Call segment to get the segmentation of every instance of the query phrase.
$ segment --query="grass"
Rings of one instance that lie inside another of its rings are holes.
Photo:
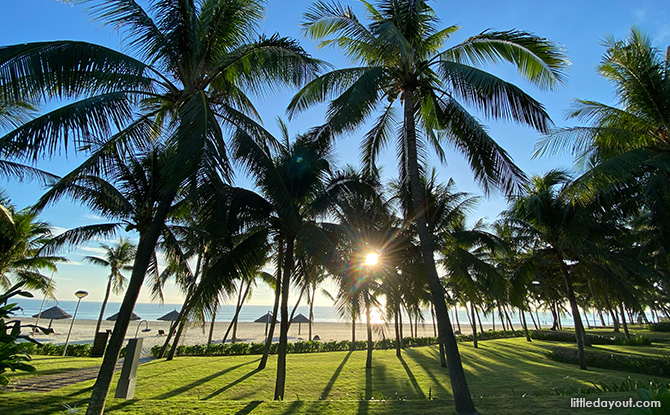
[[[153,361],[139,366],[135,400],[109,399],[106,414],[200,414],[204,413],[239,414],[291,414],[295,413],[370,414],[404,413],[447,414],[453,411],[451,388],[446,369],[439,367],[437,347],[422,347],[405,350],[399,360],[393,350],[378,350],[373,353],[373,369],[365,371],[365,351],[339,352],[288,355],[286,397],[283,402],[273,402],[276,357],[271,357],[265,370],[256,371],[259,356],[201,357],[180,357],[171,362]],[[558,343],[535,341],[529,344],[522,338],[482,341],[478,350],[469,343],[461,343],[460,348],[470,387],[478,408],[484,414],[559,414],[569,411],[570,396],[551,396],[554,389],[591,387],[593,382],[622,383],[629,375],[633,380],[650,381],[650,376],[598,369],[580,371],[574,366],[544,359],[544,353]],[[62,404],[84,407],[94,381],[88,381],[44,394],[0,392],[0,408],[11,414],[53,414],[63,410]],[[634,392],[599,395],[608,399],[626,399],[636,396]],[[84,363],[81,358],[61,358],[60,368]],[[55,362],[37,360],[39,370],[56,370]],[[623,414],[627,412],[589,410],[589,413]],[[653,378],[657,381],[670,382],[670,379]],[[98,364],[99,359],[84,359]],[[115,381],[109,396],[114,395]]]

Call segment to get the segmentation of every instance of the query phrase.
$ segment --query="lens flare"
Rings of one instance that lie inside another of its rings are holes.
[[[365,258],[365,265],[369,266],[373,266],[377,264],[379,257],[380,256],[376,253],[369,253]]]

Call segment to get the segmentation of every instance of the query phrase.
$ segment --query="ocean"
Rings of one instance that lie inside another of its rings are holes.
[[[134,312],[143,319],[153,321],[173,310],[180,310],[181,304],[136,303]],[[246,305],[241,308],[239,322],[252,322],[272,310],[272,306],[256,305]],[[80,319],[97,320],[100,312],[101,302],[93,301],[88,301],[84,298],[81,302],[76,318]],[[334,307],[324,306],[314,306],[314,322],[347,322],[349,321],[339,317]],[[19,317],[31,317],[39,312],[42,299],[13,298],[22,309],[15,315]],[[46,300],[44,309],[57,305],[69,314],[73,314],[78,301],[64,301]],[[234,315],[235,305],[222,305],[217,312],[216,321],[223,322],[230,321]],[[117,302],[108,302],[104,317],[104,319],[118,312],[121,304]],[[540,324],[545,327],[551,324],[551,317],[549,313],[539,312]],[[461,324],[468,324],[468,318],[467,311],[463,309],[458,309],[458,318]],[[295,314],[301,313],[308,317],[309,306],[299,306]],[[426,324],[432,324],[432,318],[429,310],[424,310],[423,314]],[[562,323],[567,326],[572,326],[572,317],[568,315],[562,318]],[[511,318],[515,325],[520,325],[518,314],[514,313]],[[482,323],[491,324],[490,316],[481,315]],[[532,322],[528,313],[526,317],[530,327],[532,327]],[[588,318],[592,323],[594,316],[590,314]],[[450,310],[450,316],[454,321],[453,310]],[[500,321],[496,316],[496,322],[499,326]],[[408,322],[406,316],[403,322]]]

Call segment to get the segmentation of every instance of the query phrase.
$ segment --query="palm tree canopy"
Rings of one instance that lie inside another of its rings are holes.
[[[465,104],[475,108],[489,118],[516,121],[545,132],[551,123],[542,105],[515,86],[479,68],[481,65],[506,61],[515,65],[523,77],[541,88],[555,88],[563,82],[568,61],[561,49],[550,41],[522,31],[493,32],[486,31],[450,48],[443,49],[444,42],[459,28],[455,25],[439,30],[437,17],[427,2],[384,0],[374,4],[363,2],[369,22],[365,24],[356,17],[352,9],[337,2],[316,1],[304,15],[303,29],[308,36],[321,42],[320,47],[332,46],[341,49],[358,67],[334,70],[308,83],[291,101],[288,111],[291,116],[317,103],[336,98],[329,103],[327,124],[320,130],[338,133],[352,130],[378,110],[382,111],[362,143],[364,161],[370,169],[380,152],[395,136],[397,117],[393,102],[405,99],[407,92],[414,95],[415,113],[423,134],[422,151],[430,148],[444,161],[445,155],[442,145],[448,142],[467,158],[478,182],[486,189],[493,185],[508,189],[524,177],[507,153],[491,138],[482,124],[465,109]],[[405,171],[405,148],[400,144],[400,172]]]

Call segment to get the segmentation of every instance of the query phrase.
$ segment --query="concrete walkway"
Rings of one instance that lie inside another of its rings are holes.
[[[67,386],[96,378],[99,372],[100,366],[94,366],[65,372],[47,375],[21,378],[17,381],[10,384],[11,390],[17,392],[38,392],[45,393]],[[116,366],[116,372],[120,371],[124,360],[120,360]],[[140,359],[140,364],[145,363],[154,359],[150,357]]]

